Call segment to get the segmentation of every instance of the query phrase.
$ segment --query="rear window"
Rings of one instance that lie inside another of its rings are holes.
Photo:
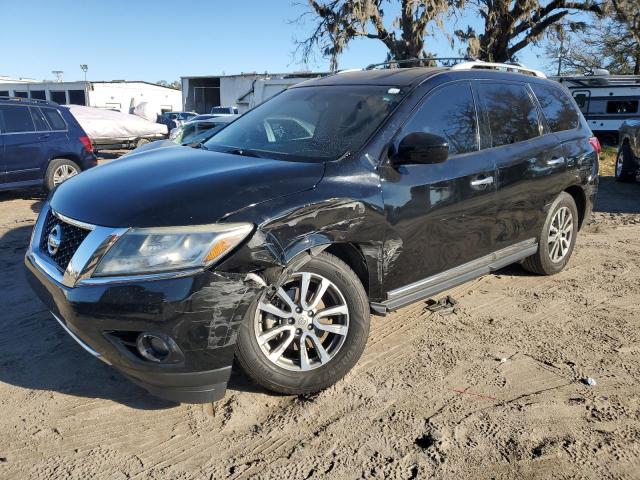
[[[532,100],[524,84],[478,82],[478,90],[488,114],[493,148],[528,140],[539,136],[539,122],[537,109]]]
[[[52,130],[66,130],[67,128],[66,123],[59,112],[55,109],[51,108],[41,108]]]
[[[556,132],[575,129],[579,124],[579,117],[571,101],[565,93],[560,89],[543,85],[532,84],[532,88],[541,106],[545,118],[552,132]]]
[[[9,133],[34,132],[34,125],[28,106],[8,105],[0,105],[0,114],[3,118],[4,129],[4,133]]]
[[[618,100],[616,101],[608,101],[607,104],[606,113],[611,114],[634,114],[638,112],[638,101],[632,100]]]

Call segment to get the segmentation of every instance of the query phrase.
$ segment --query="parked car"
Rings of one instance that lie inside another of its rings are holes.
[[[237,115],[239,114],[238,108],[234,106],[218,106],[216,107],[212,107],[210,113],[211,114],[216,116]]]
[[[190,121],[189,122],[199,121],[211,119],[216,117],[216,115],[212,114],[200,114],[188,120]]]
[[[197,136],[202,133],[213,128],[223,126],[239,117],[236,115],[226,115],[228,116],[215,117],[202,120],[194,120],[183,124],[170,132],[169,139],[179,144],[187,144],[191,143],[191,138]]]
[[[206,130],[202,130],[198,133],[194,134],[182,139],[179,143],[177,138],[170,140],[158,140],[141,146],[127,153],[127,156],[161,148],[185,146],[183,147],[201,148],[202,144],[211,138],[233,119],[230,117],[220,117],[225,119],[225,121],[216,122],[214,126]]]
[[[46,190],[50,190],[71,177],[98,164],[91,141],[85,132],[67,108],[54,103],[40,100],[8,97],[0,97],[0,190],[5,190],[26,187],[43,186]]]
[[[158,116],[157,122],[162,124],[167,125],[169,133],[173,129],[179,126],[184,123],[189,121],[198,115],[197,113],[193,112],[165,112]]]
[[[234,357],[251,379],[268,389],[289,394],[313,393],[335,383],[356,364],[366,344],[371,313],[382,315],[518,261],[528,270],[545,276],[561,272],[571,257],[579,228],[589,219],[597,187],[599,146],[573,99],[563,87],[542,77],[480,69],[473,62],[449,68],[413,68],[346,72],[297,84],[240,117],[196,149],[162,148],[115,161],[61,185],[43,206],[26,258],[30,281],[58,322],[89,352],[107,362],[155,395],[181,402],[208,402],[223,397]],[[270,119],[296,120],[271,123]]]
[[[616,162],[615,175],[616,180],[623,182],[640,180],[640,121],[634,120],[624,122],[619,131],[619,144]]]

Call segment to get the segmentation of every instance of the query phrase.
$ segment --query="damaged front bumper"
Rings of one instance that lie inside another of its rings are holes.
[[[38,261],[37,252],[30,251],[25,258],[29,281],[33,289],[66,331],[91,354],[111,365],[131,380],[156,396],[176,402],[199,403],[215,401],[224,396],[233,361],[237,330],[250,306],[264,286],[243,274],[212,271],[202,271],[186,276],[165,279],[67,287],[50,276]],[[161,339],[169,352],[160,359],[145,355],[145,348],[151,348],[150,339]]]

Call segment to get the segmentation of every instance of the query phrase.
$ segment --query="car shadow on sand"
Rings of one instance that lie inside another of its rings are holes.
[[[595,212],[607,213],[640,214],[640,183],[631,183],[617,182],[614,177],[609,176],[599,178],[599,188],[597,198],[594,209]]]

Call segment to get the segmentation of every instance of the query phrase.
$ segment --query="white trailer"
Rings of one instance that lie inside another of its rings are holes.
[[[600,138],[601,142],[616,145],[618,141],[618,131],[624,122],[630,120],[640,120],[640,76],[622,75],[609,75],[606,70],[598,70],[591,75],[551,77],[569,89],[588,122],[593,132]]]

